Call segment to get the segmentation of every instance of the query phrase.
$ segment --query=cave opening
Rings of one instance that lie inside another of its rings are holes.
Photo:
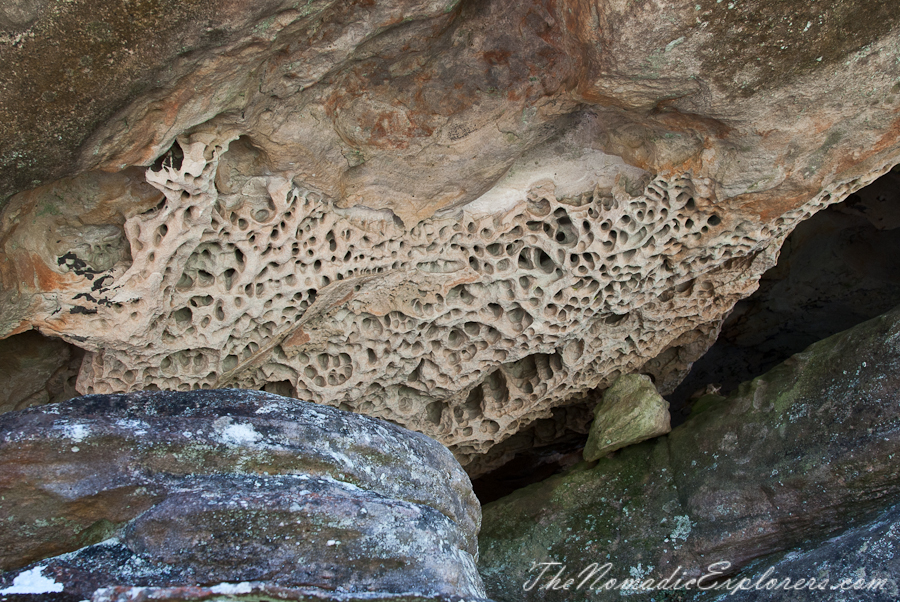
[[[784,242],[776,265],[762,276],[759,287],[753,295],[738,302],[725,320],[715,344],[692,367],[688,375],[668,398],[674,426],[683,422],[690,413],[692,402],[705,392],[730,393],[741,383],[759,376],[810,345],[887,312],[900,302],[900,169],[899,165],[868,186],[800,223]]]

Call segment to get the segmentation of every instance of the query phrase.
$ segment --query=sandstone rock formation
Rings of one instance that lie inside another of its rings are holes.
[[[234,386],[267,389],[392,420],[437,438],[476,474],[516,446],[489,450],[542,419],[583,424],[593,395],[625,371],[651,374],[661,392],[670,391],[715,337],[722,317],[774,262],[781,242],[797,223],[863,186],[900,161],[898,15],[889,2],[854,0],[827,7],[768,0],[752,3],[656,0],[638,6],[628,2],[467,0],[261,2],[157,3],[129,12],[118,3],[77,1],[60,5],[31,1],[1,14],[0,167],[6,202],[0,227],[0,337],[34,328],[88,350],[77,385],[82,393]]]
[[[584,451],[584,460],[594,461],[616,450],[668,433],[671,429],[668,402],[661,397],[646,375],[621,375],[606,391],[602,401],[595,410],[595,416]]]
[[[685,580],[703,575],[712,563],[730,562],[729,576],[757,560],[801,546],[809,546],[869,520],[900,499],[900,467],[892,460],[900,450],[900,389],[896,377],[900,360],[900,308],[816,344],[764,375],[743,385],[728,398],[712,395],[699,400],[690,419],[665,437],[623,449],[617,454],[524,489],[484,507],[480,568],[489,595],[498,600],[619,600],[620,591],[591,588],[546,590],[542,588],[561,569],[560,586],[593,563],[613,565],[608,578],[661,580],[680,567]],[[522,586],[540,573],[541,562],[559,562],[530,592]]]
[[[219,390],[178,393],[160,392],[86,396],[63,403],[4,414],[0,419],[0,565],[0,594],[11,594],[31,577],[51,580],[57,590],[81,600],[99,592],[100,599],[123,599],[143,586],[156,592],[147,599],[202,599],[239,582],[248,596],[292,591],[296,599],[354,600],[363,595],[387,599],[483,598],[483,588],[475,567],[480,510],[466,475],[447,449],[432,440],[383,421],[256,391]]]

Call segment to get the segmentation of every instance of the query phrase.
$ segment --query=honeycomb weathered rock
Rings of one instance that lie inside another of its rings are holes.
[[[217,0],[201,11],[171,1],[163,29],[154,10],[129,17],[113,0],[78,1],[40,12],[0,48],[0,90],[0,172],[9,176],[0,186],[0,338],[34,328],[90,351],[80,376],[83,392],[232,385],[260,387],[381,416],[433,435],[453,449],[474,475],[522,446],[547,441],[566,426],[584,429],[592,396],[622,371],[648,373],[662,392],[670,390],[716,335],[723,312],[751,290],[796,222],[873,179],[900,159],[900,32],[897,11],[880,0],[849,0],[827,8],[772,0],[743,3],[660,0],[644,3],[527,0],[372,0],[363,3]]]
[[[85,338],[88,353],[77,385],[82,393],[234,386],[261,388],[388,419],[439,439],[465,463],[536,420],[594,388],[607,386],[622,370],[653,372],[662,391],[677,381],[658,357],[683,337],[716,335],[714,325],[735,302],[755,289],[757,277],[774,262],[779,244],[798,221],[863,185],[859,180],[834,186],[801,207],[765,224],[718,211],[703,180],[658,178],[646,184],[648,175],[616,158],[589,149],[568,157],[528,155],[490,192],[461,210],[443,212],[406,230],[389,211],[335,208],[330,198],[297,183],[253,170],[255,149],[247,137],[233,140],[199,136],[179,140],[180,150],[146,176],[166,197],[157,207],[126,219],[123,230],[130,251],[111,267],[69,250],[57,260],[62,270],[90,269],[95,275],[91,296],[78,293],[63,301],[66,335]],[[571,172],[583,176],[573,186]]]

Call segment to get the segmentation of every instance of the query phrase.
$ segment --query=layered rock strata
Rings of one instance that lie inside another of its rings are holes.
[[[449,452],[433,440],[382,421],[260,392],[216,391],[86,396],[67,402],[5,414],[0,420],[0,544],[2,568],[9,571],[0,577],[0,593],[12,594],[33,576],[54,582],[51,590],[79,598],[120,599],[148,587],[160,599],[229,593],[227,584],[245,583],[239,594],[269,595],[278,589],[314,599],[353,600],[362,595],[401,600],[484,596],[475,566],[480,512],[467,476]]]
[[[754,570],[745,571],[746,576],[732,581],[731,591],[720,590],[709,594],[693,596],[687,599],[721,602],[726,600],[772,602],[811,602],[828,597],[841,602],[892,602],[900,595],[900,508],[895,505],[869,523],[852,528],[810,550],[795,550],[776,563],[758,562]],[[737,586],[743,578],[749,579],[740,590]],[[777,586],[771,586],[773,579]]]
[[[617,600],[623,592],[605,585],[610,579],[662,580],[677,570],[683,581],[703,576],[714,563],[728,562],[724,576],[733,576],[751,562],[801,546],[807,547],[869,520],[900,499],[900,481],[894,455],[900,452],[900,389],[896,380],[900,358],[900,308],[815,344],[763,376],[742,385],[728,398],[712,395],[699,399],[689,420],[662,438],[626,448],[614,455],[521,490],[484,508],[480,568],[489,594],[497,600]],[[606,577],[598,573],[579,589],[575,585],[608,561],[611,566]],[[528,591],[524,585],[539,576],[544,562],[558,563]],[[634,592],[648,601],[661,592]],[[550,584],[559,571],[564,577]],[[572,577],[569,589],[561,588]]]
[[[82,393],[234,386],[262,388],[389,419],[441,440],[475,475],[517,446],[486,452],[540,421],[584,423],[584,408],[623,371],[650,374],[661,392],[669,391],[714,339],[723,315],[753,288],[796,223],[870,182],[900,160],[897,11],[877,0],[859,0],[821,9],[787,3],[655,2],[638,7],[622,2],[462,1],[243,3],[221,0],[208,6],[172,5],[164,28],[156,10],[136,10],[135,22],[158,28],[166,50],[155,53],[129,35],[117,2],[55,4],[37,3],[0,21],[10,31],[0,39],[1,125],[29,135],[5,135],[0,161],[8,194],[0,228],[0,337],[35,328],[88,350],[77,385]],[[69,26],[80,32],[63,48],[52,39]]]

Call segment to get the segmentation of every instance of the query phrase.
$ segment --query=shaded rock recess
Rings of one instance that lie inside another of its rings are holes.
[[[687,399],[710,385],[727,395],[740,383],[758,376],[813,343],[889,311],[900,299],[900,170],[895,169],[839,204],[833,205],[799,225],[787,239],[780,252],[777,265],[762,276],[759,289],[748,298],[738,302],[724,322],[718,339],[706,354],[694,364],[690,373],[676,390],[667,396],[673,407],[673,422],[680,423],[683,419],[681,412]]]

